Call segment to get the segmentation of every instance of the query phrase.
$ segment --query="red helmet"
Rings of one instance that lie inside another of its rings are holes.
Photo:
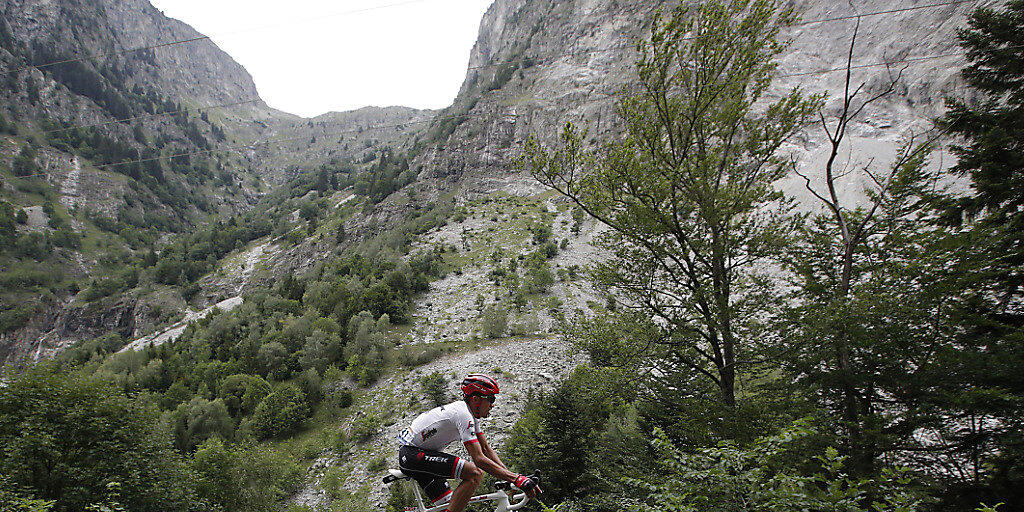
[[[495,380],[488,376],[483,374],[470,374],[461,382],[461,389],[466,396],[474,394],[479,394],[487,396],[492,396],[499,393],[499,388]]]

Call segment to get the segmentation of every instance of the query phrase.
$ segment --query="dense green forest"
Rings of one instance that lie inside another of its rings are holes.
[[[543,509],[560,511],[1006,511],[1024,508],[1024,341],[1021,278],[1024,131],[1024,0],[975,11],[959,36],[970,63],[962,75],[981,100],[948,99],[948,112],[931,132],[909,135],[893,161],[867,167],[872,186],[859,207],[840,202],[835,156],[864,105],[878,100],[853,84],[839,114],[819,117],[825,98],[794,89],[778,98],[769,95],[777,59],[786,49],[778,33],[796,22],[795,13],[774,0],[739,0],[678,7],[656,24],[636,66],[641,87],[622,93],[617,106],[626,134],[599,147],[589,143],[585,130],[568,124],[553,149],[529,140],[521,165],[575,206],[577,225],[585,214],[608,228],[599,243],[612,257],[587,269],[592,283],[610,298],[597,315],[562,318],[562,333],[590,359],[550,390],[533,393],[502,452],[517,470],[544,474]],[[247,294],[241,307],[196,321],[175,341],[139,351],[117,352],[126,342],[116,334],[90,340],[8,378],[0,389],[0,502],[7,511],[277,510],[305,479],[304,464],[327,448],[341,454],[373,436],[379,416],[363,416],[349,433],[339,429],[293,449],[292,440],[346,416],[366,387],[390,372],[421,365],[454,346],[398,346],[391,334],[411,320],[413,299],[432,281],[454,270],[452,247],[413,247],[418,234],[466,216],[448,197],[417,207],[403,222],[335,253],[299,276],[285,275]],[[146,243],[125,257],[130,272],[87,284],[99,299],[144,281],[177,288],[189,297],[222,257],[261,237],[329,239],[332,247],[347,241],[343,220],[356,213],[354,204],[331,210],[334,193],[352,186],[368,209],[412,180],[411,157],[386,150],[358,167],[345,162],[326,165],[269,194],[255,210],[183,235],[157,253]],[[531,226],[533,253],[506,261],[498,247],[489,277],[517,308],[555,282],[546,262],[560,251],[548,225]],[[798,170],[779,150],[817,118],[834,151],[822,168]],[[32,258],[34,249],[17,233],[14,208],[0,201],[0,245],[19,258]],[[797,171],[823,209],[812,215],[801,210],[772,183]],[[950,173],[972,185],[967,193],[949,190],[929,155],[946,140],[960,159]],[[369,505],[339,491],[336,510],[366,510]],[[440,403],[439,377],[423,381],[425,395]],[[397,511],[407,502],[397,491],[386,506]],[[508,327],[483,329],[498,338]]]

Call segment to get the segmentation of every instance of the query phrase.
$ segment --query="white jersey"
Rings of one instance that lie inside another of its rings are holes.
[[[448,445],[456,440],[460,440],[464,443],[478,442],[477,434],[481,433],[478,421],[473,417],[466,402],[460,400],[430,410],[421,414],[412,422],[411,426],[400,433],[397,437],[400,445],[408,445],[430,450],[441,451]]]

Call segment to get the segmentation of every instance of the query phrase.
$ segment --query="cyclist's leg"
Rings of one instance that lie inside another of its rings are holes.
[[[445,499],[450,498],[453,492],[446,479],[442,478],[432,477],[421,474],[417,474],[412,477],[420,486],[424,491],[430,502],[430,506],[434,506],[442,503]]]
[[[463,459],[446,453],[409,446],[401,446],[399,452],[399,466],[401,470],[412,477],[422,488],[433,505],[439,503],[453,493],[446,479],[461,477],[464,463]]]
[[[462,467],[460,476],[462,481],[456,488],[453,493],[447,509],[452,512],[462,512],[467,505],[470,499],[482,480],[483,472],[470,461],[462,459]]]

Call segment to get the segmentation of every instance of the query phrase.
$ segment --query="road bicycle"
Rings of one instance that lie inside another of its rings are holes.
[[[499,482],[495,484],[496,492],[474,496],[470,498],[469,503],[492,501],[497,501],[495,512],[508,512],[520,509],[530,500],[526,494],[521,492],[512,494],[510,501],[509,491],[515,488],[511,482]],[[416,508],[406,508],[410,512],[443,512],[447,507],[448,501],[426,508],[418,485],[414,481],[412,485],[416,501]],[[398,469],[389,469],[390,474],[382,479],[386,485],[399,480],[411,480],[410,476]],[[535,482],[540,483],[540,475],[536,473],[529,477]]]

